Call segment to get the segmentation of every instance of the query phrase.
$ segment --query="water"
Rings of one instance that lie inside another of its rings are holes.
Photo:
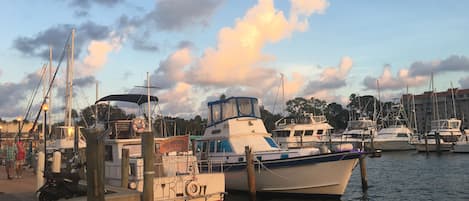
[[[408,200],[449,200],[453,201],[462,200],[469,200],[469,154],[442,153],[441,155],[434,153],[427,154],[414,151],[407,151],[403,152],[383,152],[381,158],[366,158],[369,190],[365,193],[362,193],[361,185],[360,170],[359,165],[354,170],[345,193],[340,200],[345,201],[372,201],[376,200],[383,201]],[[278,198],[272,198],[258,197],[257,201],[317,201],[325,199],[305,198],[290,198],[286,197]],[[249,197],[244,193],[230,193],[225,200],[230,201],[240,201],[249,200]]]

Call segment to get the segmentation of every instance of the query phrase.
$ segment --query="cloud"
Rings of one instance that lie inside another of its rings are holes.
[[[306,86],[304,90],[303,94],[310,95],[314,96],[316,98],[331,99],[327,95],[333,96],[332,95],[329,90],[334,90],[346,86],[346,79],[353,65],[353,62],[351,58],[345,55],[342,59],[338,67],[328,67],[324,69],[320,74],[318,79],[309,82]]]
[[[163,89],[169,89],[176,85],[179,82],[185,82],[185,69],[193,60],[193,56],[192,56],[189,48],[184,48],[178,50],[170,55],[164,60],[160,62],[158,69],[151,75],[151,79],[152,85],[159,87]]]
[[[91,7],[91,4],[96,4],[109,7],[112,7],[119,3],[124,2],[124,0],[69,0],[69,5],[73,7],[76,7],[84,9],[86,8],[86,9]]]
[[[165,114],[163,115],[169,115],[187,117],[194,116],[195,109],[194,108],[194,101],[193,97],[191,93],[192,85],[185,83],[181,82],[173,86],[175,87],[171,89],[159,94],[160,102],[163,108],[163,112],[164,111],[170,112]]]
[[[261,53],[263,48],[267,43],[274,43],[291,36],[294,31],[305,31],[305,26],[296,19],[291,22],[287,19],[282,11],[275,9],[273,0],[260,0],[257,5],[249,9],[243,18],[237,20],[234,27],[226,27],[219,30],[217,48],[207,48],[203,55],[190,71],[192,78],[191,83],[195,84],[217,86],[228,86],[233,85],[254,86],[258,87],[264,83],[270,86],[275,79],[277,72],[274,70],[265,66],[264,64],[276,58]],[[308,16],[312,12],[298,11],[297,15]],[[294,1],[291,3],[298,3]]]
[[[189,26],[198,25],[206,26],[208,23],[210,18],[214,13],[217,8],[223,3],[223,1],[217,0],[207,0],[189,1],[159,0],[153,10],[145,16],[143,20],[150,22],[155,28],[159,30],[170,31],[179,31],[184,29]]]
[[[26,75],[26,77],[22,79],[19,83],[9,83],[11,82],[0,83],[0,94],[5,94],[2,96],[0,96],[0,102],[1,114],[0,118],[12,118],[16,117],[20,114],[23,115],[25,111],[26,105],[24,105],[30,97],[32,93],[32,90],[36,88],[39,82],[42,73],[38,72],[34,72]]]
[[[92,40],[101,40],[106,38],[110,35],[111,31],[109,27],[96,24],[93,22],[89,21],[77,26],[69,24],[62,24],[51,27],[38,33],[33,37],[19,37],[14,40],[13,47],[14,48],[24,55],[40,57],[47,60],[49,59],[49,45],[53,48],[55,54],[53,59],[57,61],[61,52],[62,52],[66,40],[70,34],[73,27],[76,27],[75,52],[76,58],[80,55],[83,45]]]
[[[460,86],[461,84],[461,88],[469,88],[469,76],[468,76],[464,78],[461,78],[459,81]]]
[[[461,56],[453,55],[443,60],[438,60],[430,62],[425,62],[421,61],[415,62],[410,66],[409,71],[409,75],[412,76],[429,76],[432,72],[435,74],[446,72],[457,72],[468,71],[469,69],[469,59],[465,56]]]
[[[390,66],[386,65],[383,69],[383,72],[381,76],[377,78],[370,76],[366,76],[363,81],[363,83],[367,89],[371,89],[376,90],[377,88],[377,84],[376,80],[379,80],[379,85],[381,90],[396,90],[403,89],[407,87],[411,87],[420,86],[428,82],[428,76],[424,76],[418,75],[413,77],[409,75],[409,69],[402,69],[398,71],[397,76],[393,77]]]

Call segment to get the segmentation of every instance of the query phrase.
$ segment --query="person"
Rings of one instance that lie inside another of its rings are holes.
[[[18,140],[16,146],[17,151],[16,158],[16,174],[17,178],[22,178],[23,166],[25,163],[25,156],[26,154],[24,146],[21,140]]]
[[[7,143],[4,149],[5,157],[5,168],[7,175],[8,179],[13,179],[12,175],[10,174],[10,170],[13,169],[16,157],[16,146],[14,146],[13,141],[7,141]]]

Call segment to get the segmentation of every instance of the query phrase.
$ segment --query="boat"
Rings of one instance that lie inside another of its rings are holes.
[[[392,105],[390,112],[383,118],[384,128],[380,129],[376,135],[373,140],[373,144],[374,148],[379,150],[386,151],[413,150],[416,147],[410,143],[413,137],[413,129],[411,129],[407,126],[408,122],[402,104],[399,103]]]
[[[452,152],[457,153],[469,153],[469,130],[467,129],[465,129],[463,134],[460,137],[458,141],[454,144]]]
[[[220,161],[225,173],[225,181],[227,190],[248,191],[248,185],[246,169],[247,165],[245,150],[250,148],[254,159],[256,191],[260,194],[267,193],[271,195],[275,194],[321,196],[339,197],[344,193],[353,170],[363,153],[354,151],[331,153],[321,153],[319,149],[314,147],[308,148],[286,150],[281,148],[267,131],[261,118],[257,98],[249,97],[230,97],[208,103],[208,122],[203,136],[197,141],[196,154],[199,160]]]
[[[460,128],[461,124],[461,120],[453,118],[448,119],[433,120],[431,123],[431,130],[423,136],[418,140],[412,143],[416,146],[417,151],[421,152],[428,151],[432,152],[435,151],[450,151],[453,147],[453,141],[445,141],[445,139],[443,136],[461,136],[462,134]],[[446,138],[447,140],[451,138]]]
[[[339,147],[345,145],[352,145],[350,146],[345,146],[345,149],[358,149],[363,150],[363,146],[364,147],[368,146],[366,144],[370,143],[372,138],[376,137],[377,133],[377,122],[365,117],[360,117],[356,120],[352,120],[348,121],[347,126],[345,130],[342,134],[338,135],[332,135],[331,143]]]
[[[312,114],[306,114],[299,117],[284,117],[275,122],[275,128],[272,132],[272,136],[274,140],[278,143],[280,147],[285,148],[293,149],[297,148],[314,147],[319,147],[330,138],[333,128],[327,121],[326,117],[323,115],[316,116]]]
[[[197,159],[189,149],[190,136],[185,136],[177,136],[166,138],[154,138],[155,144],[155,161],[154,196],[153,200],[160,201],[181,200],[197,200],[204,201],[211,200],[215,201],[224,200],[225,190],[225,179],[222,170],[203,172],[199,171],[201,167]],[[124,148],[129,151],[129,161],[130,171],[128,177],[129,182],[127,186],[131,189],[143,192],[143,179],[144,171],[143,166],[142,149],[140,135],[144,130],[152,133],[150,129],[152,124],[148,125],[148,118],[137,117],[131,120],[126,119],[110,120],[105,123],[106,131],[104,131],[105,137],[104,143],[105,147],[105,173],[104,177],[108,185],[113,186],[121,186],[122,153]],[[158,101],[158,97],[136,94],[117,94],[104,97],[95,102],[121,101],[134,103],[140,105],[150,102]]]

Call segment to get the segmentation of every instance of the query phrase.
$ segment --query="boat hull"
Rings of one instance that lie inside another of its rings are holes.
[[[415,146],[409,143],[407,142],[409,141],[398,141],[394,140],[381,141],[375,140],[374,143],[374,147],[375,149],[379,149],[383,151],[393,151],[410,150],[414,150],[415,148]]]
[[[469,143],[456,143],[454,146],[452,151],[455,153],[469,153]]]
[[[453,144],[449,143],[442,143],[441,142],[439,151],[448,151],[452,150]],[[415,144],[416,150],[420,152],[426,152],[427,150],[426,145],[424,144]],[[436,144],[432,143],[427,145],[428,147],[428,151],[430,152],[434,152],[438,151],[438,148]]]
[[[355,167],[361,154],[353,151],[348,153],[343,153],[325,154],[307,157],[298,157],[302,159],[285,159],[259,162],[255,163],[255,169],[256,189],[258,193],[264,193],[297,194],[297,195],[306,194],[311,195],[340,196],[344,193],[354,167]],[[245,168],[245,164],[225,164],[225,180],[227,189],[231,190],[244,191],[248,191],[247,176]]]

